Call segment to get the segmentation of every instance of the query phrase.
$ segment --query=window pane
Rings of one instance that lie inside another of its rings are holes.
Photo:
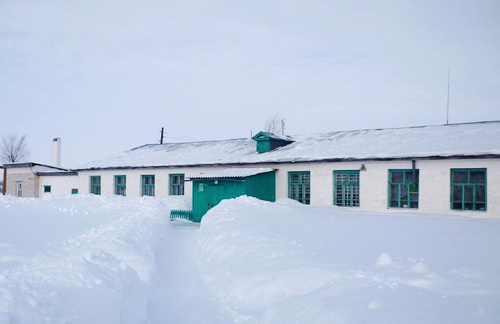
[[[468,172],[466,171],[460,171],[454,170],[456,171],[451,171],[453,172],[452,181],[454,183],[468,183]]]
[[[336,176],[336,180],[338,184],[342,184],[347,182],[347,178],[345,173],[344,175],[343,173],[341,174],[337,174]]]
[[[399,194],[398,196],[399,192],[398,187],[397,185],[391,185],[391,193],[390,200],[398,200],[399,198]]]
[[[310,175],[307,171],[307,173],[303,173],[302,176],[302,182],[305,183],[309,183],[310,181]]]
[[[470,174],[470,183],[485,183],[486,181],[486,172],[482,170],[480,171],[471,171]]]
[[[486,201],[486,197],[485,186],[479,185],[477,186],[475,186],[475,201],[478,202],[484,202]]]
[[[462,186],[460,185],[454,185],[453,188],[453,201],[462,201]],[[460,208],[461,210],[461,207]]]
[[[482,211],[486,210],[486,204],[484,203],[476,203],[476,210],[482,210]]]
[[[405,183],[410,184],[411,184],[415,183],[414,179],[414,175],[413,171],[407,171],[405,175]],[[416,176],[416,173],[415,174]]]
[[[360,182],[359,181],[359,175],[357,174],[350,174],[349,177],[349,182],[354,183]]]
[[[403,172],[399,171],[391,171],[391,182],[394,183],[403,183],[404,176]]]
[[[469,202],[473,201],[473,194],[474,186],[470,185],[465,185],[464,188],[464,201]]]

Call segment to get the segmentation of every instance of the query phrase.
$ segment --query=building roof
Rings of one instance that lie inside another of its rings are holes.
[[[356,130],[293,136],[294,143],[262,154],[256,153],[256,142],[249,138],[181,143],[151,144],[142,146],[83,165],[77,170],[97,169],[192,166],[209,165],[230,165],[247,164],[358,160],[408,159],[423,158],[500,157],[500,121],[399,128]]]
[[[227,169],[219,170],[196,174],[190,177],[190,179],[217,179],[238,178],[244,178],[264,173],[273,172],[274,170],[270,168],[231,168]]]

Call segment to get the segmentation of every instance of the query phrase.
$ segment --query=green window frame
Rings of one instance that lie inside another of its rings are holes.
[[[334,182],[334,205],[342,207],[360,207],[360,184],[359,180],[360,174],[359,170],[337,170],[333,172]]]
[[[169,175],[170,181],[169,194],[172,195],[184,195],[184,181],[185,175],[183,174],[171,174]]]
[[[115,175],[114,180],[114,191],[115,195],[127,196],[126,195],[126,176],[124,175]]]
[[[78,189],[76,188],[72,188],[71,190],[71,194],[78,194]]]
[[[51,185],[45,185],[43,186],[44,188],[44,193],[51,193]]]
[[[142,196],[155,196],[155,175],[143,175],[141,176]]]
[[[487,168],[468,168],[466,169],[451,169],[451,190],[450,197],[452,210],[462,210],[487,211]]]
[[[90,193],[93,194],[97,195],[101,195],[101,176],[90,176]]]
[[[310,189],[311,191],[310,182],[310,171],[294,171],[292,172],[288,172],[288,197],[292,199],[296,200],[304,204],[310,204]]]
[[[418,208],[419,200],[419,169],[390,169],[388,179],[389,184],[388,187],[388,208]]]

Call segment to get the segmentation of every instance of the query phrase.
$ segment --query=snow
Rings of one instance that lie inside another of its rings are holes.
[[[379,129],[335,132],[309,135],[300,135],[292,136],[295,142],[268,152],[260,154],[256,152],[256,142],[251,139],[235,139],[199,142],[158,144],[145,145],[81,166],[79,170],[99,168],[173,166],[215,165],[290,162],[353,159],[409,158],[495,155],[500,154],[500,121],[491,122],[385,129]]]
[[[191,176],[190,179],[200,179],[221,178],[242,178],[260,174],[274,171],[270,168],[231,168],[229,169],[218,170],[212,171],[199,173]]]
[[[205,215],[200,225],[182,221],[169,221],[169,209],[187,209],[190,202],[185,197],[151,198],[108,197],[73,195],[72,196],[35,199],[0,196],[0,323],[360,323],[499,323],[500,316],[500,220],[467,218],[458,216],[406,212],[392,213],[371,213],[334,207],[305,206],[287,199],[272,203],[245,196],[223,201]]]

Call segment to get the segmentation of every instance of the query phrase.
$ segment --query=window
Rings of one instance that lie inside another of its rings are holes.
[[[90,176],[90,192],[91,194],[100,195],[101,193],[101,177],[99,176]]]
[[[18,197],[22,197],[23,195],[23,193],[22,182],[16,182],[16,196]]]
[[[485,211],[487,202],[487,188],[486,184],[487,176],[486,169],[451,169],[451,209],[458,210],[472,210]]]
[[[154,196],[155,194],[155,176],[153,175],[142,175],[142,196]]]
[[[126,194],[126,176],[124,175],[117,175],[114,177],[115,183],[115,187],[114,191],[115,195],[120,195],[125,196]]]
[[[418,208],[419,192],[419,170],[415,169],[408,169],[404,170],[389,170],[389,207],[404,208]]]
[[[300,172],[289,172],[288,175],[289,192],[288,197],[292,199],[296,200],[304,204],[310,204],[310,171],[302,171]]]
[[[51,193],[51,186],[49,185],[44,185],[44,193]]]
[[[170,174],[170,195],[184,195],[184,174]]]
[[[76,188],[72,188],[71,190],[71,194],[78,194],[78,189]]]
[[[359,170],[354,170],[352,171],[334,171],[334,205],[338,206],[349,207],[359,207],[360,202],[359,185]]]

